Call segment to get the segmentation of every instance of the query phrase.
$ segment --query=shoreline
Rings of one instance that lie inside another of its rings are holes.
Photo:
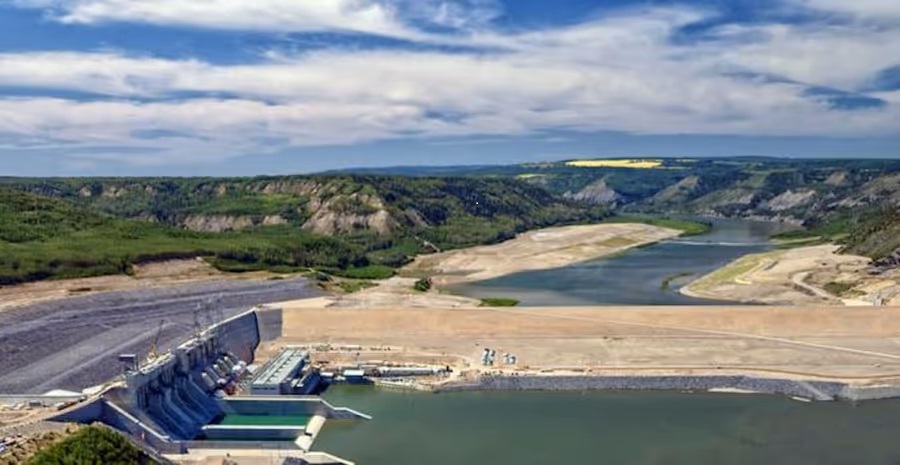
[[[497,244],[473,247],[434,254],[417,256],[414,262],[401,269],[401,273],[432,273],[436,283],[446,286],[487,280],[523,272],[558,268],[596,260],[654,244],[679,236],[681,231],[669,228],[641,223],[607,223],[603,224],[568,226],[548,228],[525,232],[512,239]]]
[[[866,257],[839,254],[839,246],[832,244],[773,250],[745,255],[679,288],[678,293],[694,298],[723,300],[728,299],[741,303],[774,305],[788,304],[800,306],[814,305],[844,307],[875,306],[878,301],[885,305],[900,303],[900,272],[890,272],[875,276],[867,272],[871,260]],[[844,288],[847,292],[831,292],[829,286]]]
[[[455,294],[449,290],[450,286],[480,281],[522,272],[559,268],[609,257],[634,249],[651,245],[678,236],[680,231],[673,229],[640,223],[608,224],[583,225],[555,227],[529,231],[501,243],[417,256],[413,262],[400,269],[397,276],[377,282],[377,286],[348,294],[338,294],[305,301],[276,303],[295,307],[318,308],[332,307],[343,308],[403,307],[410,308],[478,308],[482,300]],[[433,289],[427,292],[414,291],[416,280],[425,277],[432,278]]]
[[[528,374],[518,375],[506,374],[500,375],[484,374],[473,380],[459,380],[431,386],[418,383],[414,390],[436,393],[454,392],[523,391],[668,391],[672,392],[755,395],[779,395],[821,402],[836,401],[856,402],[900,398],[900,384],[886,384],[860,385],[839,381],[794,379],[756,376],[751,374],[705,375],[648,375],[644,376],[602,375],[542,375]]]

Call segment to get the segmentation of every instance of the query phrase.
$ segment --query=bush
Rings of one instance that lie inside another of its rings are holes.
[[[122,436],[106,428],[89,427],[81,430],[72,436],[39,452],[26,463],[30,465],[93,465],[97,464],[110,465],[148,465],[157,463],[145,455]]]
[[[422,278],[417,281],[414,285],[414,289],[420,292],[427,292],[431,290],[433,286],[432,278]]]
[[[505,298],[486,298],[481,300],[480,307],[514,307],[519,305],[520,301],[515,299]]]

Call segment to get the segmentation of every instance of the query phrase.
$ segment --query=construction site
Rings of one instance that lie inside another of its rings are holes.
[[[133,354],[120,354],[117,361],[122,374],[101,385],[80,392],[56,390],[49,393],[0,396],[9,424],[0,426],[0,435],[14,435],[19,431],[54,423],[103,424],[120,432],[151,457],[162,463],[216,463],[217,457],[246,455],[252,458],[289,458],[297,463],[342,464],[349,463],[327,453],[312,451],[313,442],[327,420],[364,421],[371,417],[348,408],[333,406],[314,394],[321,390],[325,381],[311,365],[308,352],[288,349],[260,365],[255,355],[260,342],[280,338],[281,309],[261,307],[237,315],[198,331],[191,338],[165,353],[153,351],[143,360]]]
[[[481,379],[498,377],[556,379],[591,377],[595,384],[581,382],[580,387],[606,388],[604,378],[747,376],[764,379],[816,381],[851,386],[860,393],[877,386],[881,391],[869,390],[870,396],[897,396],[900,390],[882,389],[900,382],[900,307],[600,307],[508,309],[500,308],[355,309],[306,307],[306,301],[284,304],[284,338],[264,346],[264,351],[287,345],[310,349],[314,360],[342,365],[362,360],[385,364],[415,364],[452,367],[452,375],[418,383],[434,390],[453,389],[455,385],[478,385]],[[486,366],[482,361],[486,347],[497,353],[497,362]],[[500,354],[514,354],[515,364],[505,363]],[[564,388],[549,382],[533,388]],[[835,396],[805,395],[811,398],[839,398]],[[611,388],[625,387],[614,383]]]
[[[238,463],[283,463],[270,460],[302,460],[288,463],[350,463],[312,447],[327,421],[369,421],[367,414],[332,405],[317,395],[334,382],[373,384],[378,388],[430,391],[479,390],[661,390],[766,393],[788,396],[805,401],[866,400],[900,396],[900,308],[892,307],[609,307],[509,309],[489,308],[366,308],[315,307],[321,298],[261,306],[199,330],[171,349],[143,357],[121,353],[113,365],[119,374],[92,388],[0,396],[0,404],[4,404],[0,437],[54,424],[99,422],[120,431],[154,458],[178,463],[220,463],[225,457]]]
[[[211,464],[347,464],[351,462],[315,448],[316,439],[332,425],[378,422],[352,405],[334,406],[320,395],[336,383],[371,385],[376,389],[440,392],[480,390],[650,390],[768,394],[804,401],[859,401],[900,397],[900,306],[848,306],[830,300],[802,306],[677,306],[485,307],[476,299],[413,289],[417,273],[436,273],[437,279],[510,273],[521,267],[572,263],[581,255],[558,243],[547,253],[544,241],[569,239],[581,247],[595,242],[594,255],[605,256],[656,238],[622,242],[570,228],[555,236],[524,237],[524,244],[447,253],[441,260],[414,264],[402,275],[355,294],[322,296],[303,279],[207,281],[179,285],[121,289],[11,307],[0,312],[0,350],[6,370],[0,382],[0,445],[12,448],[30,435],[58,431],[72,424],[101,424],[117,430],[159,463]],[[759,266],[750,271],[788,276],[795,268]],[[609,234],[635,232],[617,229]]]

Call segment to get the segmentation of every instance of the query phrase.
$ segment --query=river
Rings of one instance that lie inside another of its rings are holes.
[[[803,403],[776,396],[708,394],[686,394],[670,392],[469,392],[430,394],[386,392],[372,387],[338,387],[330,390],[325,397],[337,405],[346,405],[373,415],[374,419],[366,422],[328,422],[316,443],[315,450],[325,450],[361,465],[540,465],[565,464],[664,465],[845,465],[895,465],[900,462],[900,421],[900,400],[882,401],[854,405],[849,403]]]
[[[712,223],[712,230],[704,235],[673,239],[631,250],[618,255],[560,268],[519,273],[484,281],[455,286],[449,289],[455,293],[476,298],[497,297],[508,297],[520,300],[522,306],[597,305],[713,305],[725,302],[688,297],[678,293],[680,287],[746,254],[771,250],[770,236],[787,228],[775,223],[739,220],[703,219]]]

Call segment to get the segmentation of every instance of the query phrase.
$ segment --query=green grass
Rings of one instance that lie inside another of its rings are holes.
[[[515,299],[507,298],[485,298],[481,300],[480,307],[515,307],[519,305],[520,301]]]
[[[769,254],[751,254],[740,258],[717,270],[695,282],[692,286],[697,289],[707,289],[722,284],[734,282],[736,278],[756,268]]]
[[[394,268],[382,265],[370,265],[365,267],[344,269],[324,270],[335,276],[346,278],[362,280],[383,280],[393,277],[396,273]]]
[[[372,288],[377,286],[377,284],[373,282],[369,281],[349,280],[343,280],[338,282],[334,285],[343,292],[349,294],[359,292],[366,289]]]
[[[604,223],[610,223],[614,224],[621,223],[637,223],[673,229],[680,231],[682,236],[692,236],[706,234],[711,230],[711,225],[704,223],[693,221],[668,218],[637,215],[617,215],[601,221]]]

